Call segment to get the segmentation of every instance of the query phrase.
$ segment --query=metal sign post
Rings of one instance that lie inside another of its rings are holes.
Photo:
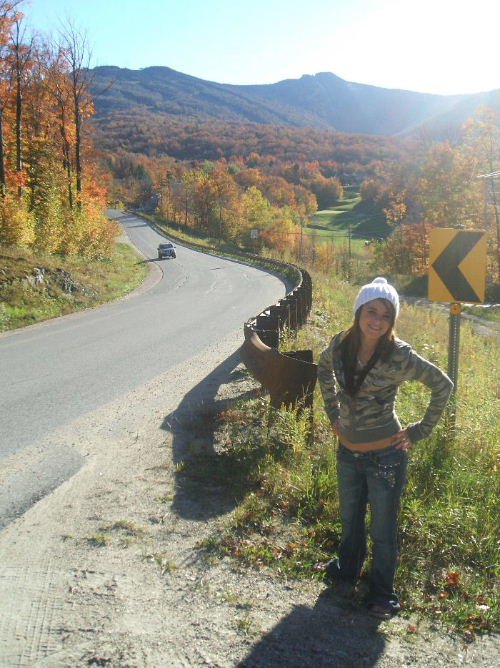
[[[448,375],[454,384],[454,394],[457,388],[460,336],[461,313],[462,308],[460,303],[455,302],[452,303],[450,308],[449,331],[448,367]]]
[[[461,230],[453,228],[435,228],[430,233],[429,300],[450,302],[448,365],[448,375],[455,385],[449,408],[450,427],[455,430],[456,411],[455,396],[457,391],[458,377],[461,315],[462,307],[460,302],[484,303],[485,295],[486,261],[486,235],[485,231]]]

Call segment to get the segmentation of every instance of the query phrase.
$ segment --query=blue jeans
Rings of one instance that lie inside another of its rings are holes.
[[[394,581],[398,556],[398,520],[401,496],[406,482],[408,457],[406,452],[391,447],[376,451],[364,453],[352,452],[340,444],[337,456],[337,464],[342,535],[339,551],[339,563],[341,578],[355,582],[359,578],[367,553],[366,511],[369,503],[371,512],[370,533],[372,541],[372,565],[370,577],[371,598],[398,601],[394,588]]]

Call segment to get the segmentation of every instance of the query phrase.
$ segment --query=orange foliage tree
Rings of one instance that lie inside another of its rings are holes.
[[[375,260],[379,267],[396,273],[413,274],[423,274],[428,270],[429,245],[429,232],[434,227],[456,227],[460,229],[485,229],[491,233],[496,231],[492,207],[488,208],[485,202],[484,183],[477,178],[481,170],[491,168],[499,164],[487,160],[487,150],[481,151],[477,133],[480,128],[474,123],[475,139],[469,132],[469,139],[457,145],[446,142],[424,147],[415,147],[411,163],[399,164],[393,175],[392,183],[381,184],[375,180],[367,180],[364,185],[364,196],[378,202],[386,198],[384,210],[387,222],[393,227],[393,231],[384,245],[375,249]],[[490,283],[498,279],[498,261],[490,254],[488,277]]]
[[[62,43],[54,47],[37,38],[25,43],[21,13],[17,11],[17,3],[0,2],[0,242],[31,244],[51,252],[101,256],[110,252],[115,228],[103,214],[107,195],[94,179],[102,180],[92,165],[92,141],[83,121],[93,113],[84,64],[85,43],[72,33],[66,33]],[[83,177],[84,169],[88,177],[84,183]]]

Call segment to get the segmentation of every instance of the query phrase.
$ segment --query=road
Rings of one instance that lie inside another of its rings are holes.
[[[156,260],[156,247],[161,238],[142,218],[114,211],[110,214],[119,221],[130,240],[151,264],[150,287],[109,305],[53,320],[0,336],[0,368],[3,381],[0,385],[0,529],[76,472],[83,464],[82,454],[54,435],[61,429],[191,358],[228,333],[242,326],[245,321],[285,295],[286,289],[282,279],[243,264],[178,246],[176,260]]]

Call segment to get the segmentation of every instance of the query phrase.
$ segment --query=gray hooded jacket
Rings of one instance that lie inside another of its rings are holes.
[[[340,434],[353,443],[363,443],[380,440],[391,436],[401,430],[401,425],[395,411],[395,406],[399,385],[405,381],[419,381],[431,390],[430,401],[423,417],[420,421],[407,426],[408,435],[412,443],[428,436],[439,420],[449,399],[453,386],[452,381],[439,368],[416,353],[411,346],[400,339],[396,339],[392,352],[387,359],[379,359],[364,379],[359,390],[355,396],[350,396],[345,389],[345,381],[340,345],[347,332],[339,332],[331,341],[329,345],[321,354],[318,361],[318,379],[324,401],[326,412],[331,422],[339,420]]]

